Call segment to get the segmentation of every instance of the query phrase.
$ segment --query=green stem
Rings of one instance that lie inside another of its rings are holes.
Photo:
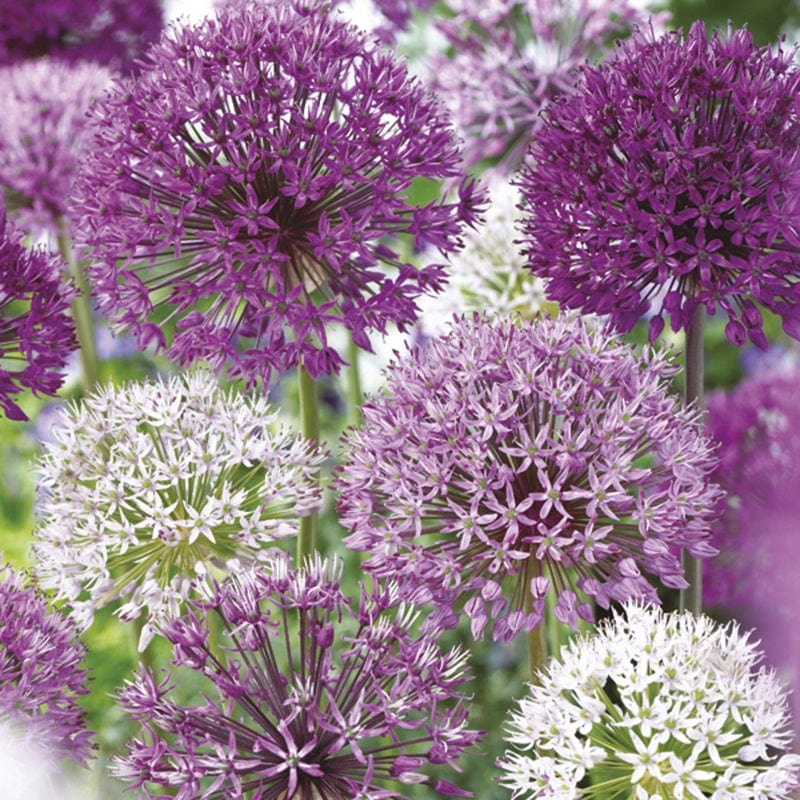
[[[362,422],[362,417],[360,408],[363,402],[363,395],[360,376],[359,363],[359,359],[360,349],[350,337],[348,343],[348,359],[350,365],[347,371],[348,393],[349,408],[348,409],[348,423],[353,426],[357,427]]]
[[[546,618],[532,630],[527,633],[527,644],[529,667],[532,684],[539,684],[539,671],[545,667],[548,655],[547,651]],[[524,594],[524,612],[529,615],[533,608],[533,599],[530,588],[530,583],[532,579],[541,575],[541,566],[533,553],[528,560],[528,568],[525,572],[526,584]]]
[[[687,406],[693,405],[701,411],[704,406],[704,340],[703,336],[704,312],[702,305],[698,305],[691,322],[686,330],[684,359],[685,397]],[[702,610],[702,567],[699,559],[694,558],[684,551],[681,557],[684,574],[689,584],[688,588],[681,591],[679,597],[679,607],[681,611],[687,610],[694,614],[700,614]]]
[[[85,390],[90,390],[98,383],[99,368],[91,309],[91,295],[89,285],[82,264],[75,258],[66,223],[62,216],[57,223],[57,240],[59,251],[66,264],[78,290],[77,296],[72,300],[71,308],[80,350],[79,354]]]
[[[319,441],[319,415],[317,399],[317,388],[315,382],[301,364],[298,368],[298,377],[300,401],[301,431],[306,439],[315,443]],[[301,565],[305,557],[310,555],[314,552],[316,545],[317,512],[300,519],[297,549],[297,564]]]

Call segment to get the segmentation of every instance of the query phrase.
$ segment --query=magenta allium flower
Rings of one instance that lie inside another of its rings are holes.
[[[695,411],[686,409],[668,393],[667,379],[675,371],[663,355],[645,350],[642,360],[605,330],[587,328],[578,318],[490,324],[477,318],[455,322],[447,336],[432,339],[424,352],[415,351],[389,368],[385,389],[363,406],[364,426],[349,431],[345,439],[345,460],[338,477],[342,523],[352,531],[345,544],[371,554],[363,567],[376,575],[406,579],[411,596],[461,606],[472,622],[473,635],[480,636],[491,617],[494,638],[506,640],[541,623],[546,595],[555,594],[557,618],[575,627],[578,617],[592,620],[591,599],[603,606],[633,597],[659,600],[642,572],[650,572],[669,588],[686,586],[677,554],[684,548],[697,557],[710,556],[709,527],[717,512],[721,494],[708,478],[715,461]],[[531,612],[522,611],[526,593],[533,595]]]
[[[35,393],[54,394],[62,383],[62,370],[70,353],[78,346],[68,307],[75,291],[63,283],[62,276],[66,268],[59,259],[42,248],[28,249],[22,244],[22,234],[6,222],[5,213],[0,211],[0,359],[0,403],[9,419],[26,420],[27,416],[11,397],[27,388]]]
[[[26,230],[56,232],[59,220],[68,214],[67,198],[76,164],[81,152],[87,112],[90,105],[111,83],[111,74],[105,67],[85,62],[72,64],[46,57],[0,69],[0,106],[5,110],[0,119],[0,185],[5,194],[6,207]]]
[[[85,650],[78,640],[75,629],[65,617],[48,609],[44,600],[33,588],[26,586],[21,575],[3,563],[0,567],[0,723],[10,723],[16,737],[22,737],[36,746],[37,750],[55,758],[69,757],[83,764],[89,758],[91,733],[86,730],[83,710],[77,699],[88,692],[87,673],[81,666]]]
[[[455,110],[455,116],[468,137],[467,160],[472,165],[488,158],[499,160],[501,169],[510,174],[517,169],[540,122],[540,112],[554,98],[571,89],[576,79],[577,68],[588,59],[597,60],[607,52],[617,37],[628,35],[634,27],[647,19],[647,15],[628,0],[503,0],[486,4],[468,0],[450,3],[457,13],[454,18],[441,21],[440,27],[455,51],[452,59],[444,56],[434,59],[434,83]]]
[[[0,0],[0,63],[8,64],[49,55],[72,61],[92,61],[123,70],[129,70],[148,45],[157,38],[163,26],[163,12],[161,0],[31,0],[27,0],[23,10],[18,0]]]
[[[800,226],[797,219],[800,206],[800,128],[795,101],[800,85],[800,71],[790,51],[756,47],[748,30],[715,31],[709,39],[700,21],[686,34],[638,35],[602,65],[585,68],[570,99],[550,105],[519,180],[525,200],[524,236],[532,271],[550,279],[549,296],[568,307],[609,315],[616,329],[627,332],[649,308],[651,341],[661,332],[666,314],[674,330],[687,327],[699,305],[712,315],[719,309],[728,316],[727,337],[739,346],[748,339],[766,349],[759,304],[781,316],[787,334],[800,338]]]
[[[745,379],[730,393],[719,391],[709,394],[707,430],[718,444],[719,463],[713,477],[728,494],[726,511],[712,528],[712,542],[720,551],[719,555],[704,564],[704,602],[709,605],[722,604],[732,608],[750,609],[767,606],[780,616],[794,590],[796,575],[781,568],[800,521],[800,408],[796,399],[800,394],[800,370],[796,367],[772,368]]]
[[[326,324],[343,321],[359,346],[370,349],[367,330],[385,331],[389,321],[402,327],[416,318],[415,297],[441,286],[445,271],[439,263],[418,270],[386,245],[385,237],[408,233],[418,248],[430,245],[444,254],[458,247],[462,223],[474,220],[473,183],[462,183],[458,203],[433,201],[423,206],[411,205],[406,194],[416,179],[457,178],[460,156],[445,114],[401,64],[353,28],[329,16],[321,4],[287,3],[229,5],[198,27],[176,28],[151,51],[152,62],[135,83],[126,83],[95,107],[94,147],[76,193],[97,263],[91,271],[102,310],[116,320],[119,328],[134,331],[142,345],[153,342],[182,364],[205,358],[217,367],[230,358],[232,374],[267,381],[272,373],[301,363],[314,377],[337,369],[343,360],[327,342]]]
[[[164,790],[180,800],[199,798],[279,798],[343,800],[403,798],[402,784],[425,783],[444,796],[471,797],[445,780],[435,780],[424,773],[426,765],[453,763],[479,735],[467,729],[460,685],[465,679],[465,652],[441,650],[433,633],[411,633],[416,614],[396,601],[392,587],[363,592],[356,612],[340,589],[341,568],[317,557],[302,570],[292,570],[286,558],[276,558],[259,574],[229,579],[207,603],[194,602],[192,610],[163,631],[173,646],[175,666],[201,673],[209,686],[202,686],[202,703],[192,706],[180,702],[173,681],[181,672],[159,679],[145,670],[121,691],[121,706],[141,724],[141,734],[129,744],[129,754],[117,760],[114,771],[147,798],[163,797]],[[218,647],[210,643],[209,626],[223,632]]]

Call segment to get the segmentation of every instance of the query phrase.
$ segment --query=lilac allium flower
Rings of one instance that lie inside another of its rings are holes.
[[[31,587],[26,585],[21,575],[5,564],[0,564],[0,722],[19,739],[33,743],[39,751],[54,759],[69,757],[84,765],[89,756],[91,734],[86,728],[83,710],[77,699],[88,692],[87,671],[80,666],[86,652],[68,618],[49,610],[43,598]]]
[[[649,572],[670,588],[686,586],[678,558],[681,548],[700,558],[713,553],[707,542],[721,494],[708,478],[715,461],[697,416],[668,393],[668,379],[675,371],[664,355],[646,350],[641,358],[607,331],[589,328],[578,319],[488,323],[477,318],[455,322],[447,336],[432,339],[424,351],[412,352],[389,367],[385,388],[362,407],[364,426],[345,435],[345,459],[338,478],[342,523],[353,532],[345,541],[349,547],[371,553],[363,567],[379,577],[397,576],[413,598],[463,606],[478,637],[492,618],[494,639],[507,640],[542,623],[546,595],[554,593],[556,618],[575,627],[578,617],[592,620],[590,599],[607,608],[610,601],[641,597],[657,602],[656,592],[642,573]],[[530,613],[522,609],[527,593],[532,594]]]
[[[91,61],[127,71],[150,43],[157,38],[163,26],[163,12],[161,0],[27,0],[23,10],[18,0],[0,0],[0,64],[8,64],[49,55],[72,61]]]
[[[722,604],[732,608],[770,608],[787,623],[790,615],[781,611],[786,607],[792,609],[791,595],[795,593],[796,577],[782,569],[790,539],[795,538],[800,520],[800,392],[800,368],[796,366],[767,370],[745,379],[730,393],[716,391],[708,396],[708,432],[719,445],[719,462],[713,477],[728,494],[726,511],[712,528],[712,542],[720,551],[719,555],[704,564],[704,600],[709,605]]]
[[[24,246],[22,233],[6,222],[5,211],[0,210],[0,359],[0,404],[8,418],[25,421],[28,417],[11,397],[28,388],[35,393],[54,394],[62,383],[62,370],[70,354],[77,346],[73,324],[69,312],[70,301],[74,296],[74,289],[64,283],[62,277],[66,268],[59,258],[40,247],[29,249]]]
[[[540,112],[556,97],[570,90],[575,82],[577,68],[588,59],[597,60],[607,52],[615,38],[628,35],[634,27],[647,19],[646,13],[627,0],[499,0],[485,4],[471,0],[453,0],[454,18],[441,21],[440,26],[455,51],[452,58],[434,58],[433,82],[454,109],[455,116],[468,138],[467,159],[471,165],[487,159],[497,160],[502,171],[511,175],[520,164],[534,132],[540,124]]]
[[[92,102],[111,84],[111,74],[105,67],[85,62],[73,64],[46,57],[0,69],[0,106],[5,110],[0,117],[0,186],[5,194],[6,207],[27,231],[49,231],[56,234],[59,219],[68,216],[67,198],[76,164],[82,149],[87,110]]]
[[[501,759],[502,783],[512,790],[512,797],[542,800],[670,800],[696,798],[700,800],[788,800],[800,786],[800,755],[787,752],[791,734],[786,692],[774,674],[759,666],[762,657],[754,643],[733,624],[721,628],[707,617],[673,613],[627,604],[623,611],[602,624],[595,636],[571,640],[540,674],[540,685],[533,685],[511,716],[506,740],[514,747]]]
[[[146,647],[160,618],[177,614],[182,601],[216,574],[248,568],[266,557],[269,545],[297,534],[298,517],[313,513],[321,503],[317,474],[323,456],[303,437],[276,428],[277,413],[272,411],[263,397],[222,391],[210,374],[201,373],[159,381],[99,389],[80,403],[66,406],[52,433],[54,441],[44,444],[41,462],[40,511],[42,518],[33,547],[42,587],[54,590],[72,606],[73,614],[82,625],[90,624],[95,610],[120,597],[126,601],[116,612],[126,621],[147,613],[139,647]]]
[[[210,602],[193,602],[187,614],[168,625],[163,635],[173,644],[175,671],[161,680],[144,670],[120,692],[122,707],[141,724],[141,734],[129,744],[129,754],[117,760],[114,772],[149,799],[163,797],[164,790],[179,800],[199,798],[314,800],[401,800],[403,784],[425,783],[444,796],[470,797],[450,783],[425,775],[427,764],[452,765],[479,734],[468,729],[460,686],[467,678],[464,651],[442,651],[434,633],[412,633],[416,615],[397,600],[391,586],[362,593],[357,611],[342,594],[340,567],[317,557],[301,570],[292,570],[286,558],[275,557],[261,572],[233,577],[218,587]],[[187,668],[205,676],[201,705],[183,704],[174,689]],[[218,645],[211,643],[210,629],[223,631]]]
[[[407,233],[419,249],[429,245],[444,254],[457,248],[462,224],[474,219],[473,183],[462,182],[457,203],[434,200],[423,206],[412,205],[406,195],[417,179],[457,178],[460,156],[446,116],[434,98],[407,75],[405,67],[353,28],[327,14],[323,5],[292,0],[282,3],[231,4],[197,27],[176,28],[151,51],[152,62],[135,82],[123,84],[95,109],[94,146],[75,195],[84,215],[86,239],[99,261],[91,271],[102,310],[124,330],[134,330],[142,346],[153,342],[182,364],[205,358],[217,367],[230,358],[232,375],[268,381],[272,373],[301,363],[313,377],[339,369],[342,359],[327,342],[326,324],[342,321],[360,347],[370,348],[367,330],[385,331],[389,321],[402,327],[416,318],[415,297],[440,288],[445,274],[440,263],[417,269],[388,247],[384,238]]]
[[[570,99],[549,106],[519,180],[526,203],[524,235],[532,271],[549,279],[549,296],[566,306],[609,315],[615,327],[625,333],[650,309],[650,340],[660,334],[666,314],[674,331],[688,326],[696,308],[703,306],[710,315],[719,310],[728,316],[727,337],[740,346],[748,339],[766,349],[759,303],[781,316],[787,334],[800,338],[800,226],[796,218],[800,204],[800,127],[794,99],[800,90],[800,70],[789,51],[756,47],[748,30],[715,31],[709,39],[702,23],[696,22],[686,36],[673,32],[658,38],[643,34],[624,44],[602,65],[585,68]]]

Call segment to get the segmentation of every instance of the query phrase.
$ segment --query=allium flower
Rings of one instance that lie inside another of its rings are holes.
[[[72,61],[92,61],[127,71],[149,44],[157,38],[163,26],[163,12],[160,0],[29,0],[22,9],[18,0],[0,0],[0,64],[8,64],[49,55]]]
[[[761,348],[767,347],[758,303],[780,315],[787,334],[800,337],[800,226],[797,221],[800,204],[800,125],[793,100],[800,89],[800,72],[791,52],[756,47],[748,30],[715,31],[709,39],[700,21],[685,35],[670,33],[658,38],[642,34],[622,46],[603,65],[585,68],[570,99],[550,105],[519,180],[526,203],[524,235],[532,271],[549,279],[548,296],[569,307],[609,315],[616,329],[627,332],[649,308],[651,341],[662,331],[666,314],[674,331],[688,326],[698,306],[713,314],[719,309],[728,317],[726,336],[739,346],[749,339]]]
[[[686,586],[677,555],[681,548],[700,558],[714,552],[706,543],[721,495],[708,476],[715,462],[696,413],[668,394],[667,378],[675,371],[663,355],[646,350],[641,359],[606,331],[588,329],[579,319],[489,324],[477,318],[457,321],[447,336],[433,339],[423,352],[415,351],[389,368],[385,389],[363,406],[364,424],[345,435],[345,461],[338,479],[342,523],[352,531],[345,544],[371,554],[363,566],[379,577],[407,578],[412,597],[461,605],[471,620],[473,634],[479,637],[492,617],[494,638],[506,640],[541,623],[547,594],[555,594],[557,619],[575,627],[578,617],[592,620],[591,598],[605,608],[613,600],[641,597],[657,602],[656,592],[642,573],[650,572],[668,587]],[[522,610],[526,594],[531,593],[531,611]]]
[[[704,599],[708,605],[723,604],[733,608],[770,608],[788,622],[781,611],[794,593],[796,577],[781,568],[800,521],[800,408],[796,400],[800,393],[800,370],[797,366],[766,370],[744,380],[730,393],[718,391],[708,396],[708,432],[719,445],[719,462],[713,477],[727,493],[726,511],[712,528],[712,542],[720,551],[719,555],[704,564]]]
[[[433,200],[424,206],[411,205],[406,194],[417,179],[457,178],[460,156],[446,116],[436,100],[407,75],[405,67],[356,30],[327,14],[322,4],[287,3],[231,4],[197,27],[176,28],[151,51],[152,62],[135,83],[126,83],[95,108],[94,146],[76,193],[98,262],[92,272],[102,310],[115,319],[120,328],[135,331],[142,345],[153,342],[182,364],[205,358],[218,367],[228,357],[232,374],[268,381],[272,372],[301,363],[313,376],[337,370],[343,359],[327,344],[326,323],[342,321],[360,347],[370,348],[367,330],[385,331],[388,321],[404,326],[416,317],[415,297],[440,287],[444,273],[440,263],[417,269],[388,247],[384,237],[409,233],[418,249],[429,244],[444,254],[458,247],[462,223],[474,220],[473,183],[462,182],[456,204]],[[250,346],[242,352],[235,346],[240,339]]]
[[[489,203],[484,213],[485,222],[464,236],[464,249],[451,258],[449,282],[442,294],[421,298],[420,326],[427,334],[443,332],[454,314],[477,311],[488,317],[532,316],[555,305],[546,301],[544,282],[532,275],[527,266],[527,260],[513,241],[517,235],[519,191],[508,183],[499,181],[489,186]]]
[[[71,64],[48,57],[0,69],[0,106],[5,110],[0,119],[0,186],[4,192],[6,208],[20,217],[20,224],[28,231],[43,230],[56,231],[58,220],[68,214],[67,198],[77,160],[81,151],[87,111],[90,105],[111,83],[111,73],[103,67],[86,62]]]
[[[147,618],[139,645],[143,648],[152,637],[158,618],[177,615],[181,601],[218,571],[244,569],[267,556],[264,547],[297,533],[297,517],[313,513],[321,501],[316,473],[323,458],[306,439],[275,428],[276,415],[261,396],[224,393],[207,372],[163,381],[100,389],[81,403],[67,406],[52,433],[55,440],[44,445],[40,484],[42,521],[33,544],[42,585],[66,599],[82,624],[90,624],[94,611],[119,597],[126,601],[117,611],[124,620],[138,617],[146,608]]]
[[[513,790],[512,797],[557,800],[630,798],[634,800],[706,800],[787,800],[800,785],[800,756],[785,752],[791,738],[786,693],[773,673],[758,667],[761,657],[755,646],[735,625],[720,628],[707,617],[664,612],[628,603],[623,613],[604,623],[594,637],[571,640],[540,674],[540,685],[532,685],[511,716],[507,739],[513,748],[501,759],[502,783]]]
[[[62,370],[69,355],[77,346],[73,324],[69,312],[69,305],[75,290],[65,285],[62,276],[66,269],[59,259],[42,248],[27,249],[23,244],[21,233],[6,222],[5,212],[0,210],[0,359],[0,404],[8,418],[24,421],[28,417],[11,397],[28,388],[35,393],[54,394],[62,383]]]
[[[41,754],[54,759],[69,757],[82,764],[89,758],[91,733],[86,730],[83,710],[77,699],[88,692],[87,673],[81,666],[85,651],[67,618],[48,609],[44,600],[33,588],[26,586],[21,575],[3,563],[0,567],[0,723],[4,731],[20,743],[29,742]]]
[[[405,797],[402,784],[425,783],[445,796],[471,797],[445,780],[435,780],[425,774],[426,764],[453,764],[479,734],[468,729],[459,686],[465,679],[465,652],[441,650],[433,633],[411,633],[416,614],[397,602],[391,587],[363,593],[356,612],[340,590],[340,567],[317,558],[301,570],[292,570],[286,558],[270,561],[261,572],[232,579],[218,588],[210,602],[192,603],[190,612],[167,626],[165,636],[173,645],[175,666],[200,671],[211,686],[203,689],[201,705],[182,705],[174,690],[181,670],[160,680],[145,670],[121,692],[122,707],[141,724],[141,735],[129,743],[129,754],[117,760],[115,773],[148,798],[164,797],[160,789],[181,800],[199,798],[327,800],[386,800]],[[209,626],[224,631],[219,648],[210,643]]]
[[[608,51],[615,38],[629,34],[633,27],[647,20],[647,15],[628,0],[495,0],[486,4],[469,0],[451,2],[456,16],[439,24],[456,52],[454,57],[435,59],[433,74],[436,87],[448,99],[458,121],[468,137],[467,159],[472,165],[488,158],[500,160],[500,169],[509,174],[514,172],[522,160],[533,133],[539,125],[540,113],[552,99],[573,88],[578,67],[588,59],[596,60]]]

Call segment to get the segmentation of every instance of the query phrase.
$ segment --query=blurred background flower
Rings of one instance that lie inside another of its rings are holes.
[[[100,65],[87,62],[71,63],[48,57],[0,68],[0,104],[5,111],[0,118],[0,182],[8,212],[25,230],[33,234],[49,233],[54,241],[62,221],[69,216],[68,196],[77,162],[83,146],[87,112],[92,102],[110,86],[112,73]]]
[[[434,56],[431,81],[446,99],[467,139],[466,156],[470,165],[489,164],[509,176],[517,170],[540,122],[540,114],[554,98],[571,90],[584,63],[597,61],[613,49],[613,42],[648,21],[649,13],[627,0],[497,0],[487,3],[477,3],[472,0],[452,0],[450,6],[455,13],[442,18],[439,24],[452,49],[452,55]],[[664,23],[669,15],[660,14],[655,24]]]
[[[164,13],[160,0],[139,0],[132,2],[125,0],[27,0],[25,8],[21,8],[18,0],[0,0],[0,63],[8,64],[49,55],[72,61],[84,60],[100,63],[122,71],[129,71],[148,45],[157,38],[164,24]]]

